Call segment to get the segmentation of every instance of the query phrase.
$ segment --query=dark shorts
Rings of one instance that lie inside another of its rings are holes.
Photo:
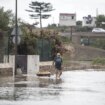
[[[61,65],[62,64],[56,64],[55,67],[57,70],[62,70]]]

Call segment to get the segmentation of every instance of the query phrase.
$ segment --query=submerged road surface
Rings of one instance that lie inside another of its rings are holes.
[[[57,80],[56,80],[54,76],[49,78],[49,77],[38,78],[37,76],[31,76],[20,78],[16,78],[15,82],[10,82],[6,83],[6,84],[2,82],[0,85],[0,105],[105,105],[105,71],[84,71],[80,70],[82,71],[71,71],[63,72],[61,79]]]

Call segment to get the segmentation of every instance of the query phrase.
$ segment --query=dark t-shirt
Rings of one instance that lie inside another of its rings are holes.
[[[55,57],[54,60],[55,64],[55,68],[59,70],[61,70],[62,60],[62,58],[60,57]]]

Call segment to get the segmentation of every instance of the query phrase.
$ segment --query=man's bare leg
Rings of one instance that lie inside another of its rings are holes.
[[[58,79],[58,76],[59,72],[60,71],[56,70],[56,79]]]
[[[61,74],[62,76],[62,71],[60,69],[59,72],[58,78],[60,78]]]

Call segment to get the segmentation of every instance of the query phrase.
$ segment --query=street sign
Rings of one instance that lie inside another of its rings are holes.
[[[20,35],[22,35],[22,32],[20,28],[21,27],[17,27],[17,44],[21,44],[20,43],[21,40]],[[13,37],[12,42],[13,40],[14,45],[16,41],[16,39],[15,41],[16,35],[16,28],[14,26],[12,33],[11,34]]]
[[[17,36],[22,35],[22,32],[19,26],[17,29],[17,35],[19,35]],[[12,32],[11,35],[15,36],[16,34],[16,28],[14,27]]]
[[[21,39],[19,35],[18,37],[17,35],[17,44],[20,44]],[[15,39],[16,37],[14,36],[13,35],[13,40],[12,40],[15,45]]]

